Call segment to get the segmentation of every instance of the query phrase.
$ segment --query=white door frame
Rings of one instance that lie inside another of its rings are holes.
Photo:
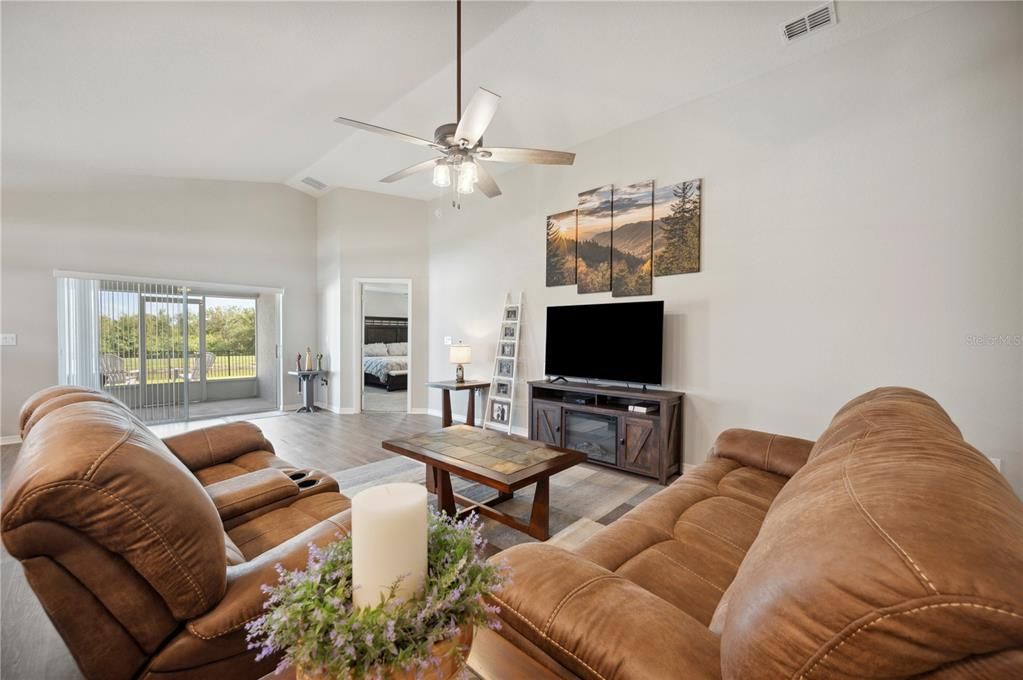
[[[411,278],[391,278],[353,277],[353,321],[352,382],[351,386],[353,398],[354,413],[361,413],[363,404],[363,380],[362,351],[364,334],[363,289],[366,284],[404,284],[407,288],[408,348],[408,367],[406,397],[406,413],[412,413],[412,406],[413,336],[413,282]]]

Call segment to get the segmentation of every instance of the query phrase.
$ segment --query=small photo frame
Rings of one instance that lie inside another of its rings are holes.
[[[495,423],[506,424],[508,423],[510,411],[508,403],[496,402],[492,402],[490,420]]]
[[[494,386],[495,396],[506,398],[510,398],[511,394],[511,382],[506,380],[495,380]]]
[[[500,377],[505,377],[510,378],[513,376],[514,368],[514,362],[510,359],[498,359],[497,364],[497,375]]]
[[[515,342],[500,342],[499,345],[499,351],[498,353],[499,357],[515,358]]]
[[[510,306],[505,308],[504,321],[509,322],[514,322],[518,321],[519,311],[518,307]]]
[[[503,325],[501,335],[501,340],[516,340],[516,327],[513,325]]]

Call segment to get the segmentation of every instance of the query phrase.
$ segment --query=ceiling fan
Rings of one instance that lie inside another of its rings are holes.
[[[456,123],[447,123],[436,128],[433,141],[347,118],[337,117],[335,122],[432,149],[442,155],[403,169],[380,180],[385,183],[391,183],[421,172],[433,170],[433,185],[441,187],[454,186],[455,197],[451,205],[460,207],[457,196],[472,193],[476,185],[488,199],[501,195],[500,189],[481,161],[559,165],[573,165],[575,153],[539,149],[504,147],[483,147],[482,137],[494,116],[500,101],[500,96],[481,87],[474,94],[463,113],[461,105],[461,0],[456,0]]]

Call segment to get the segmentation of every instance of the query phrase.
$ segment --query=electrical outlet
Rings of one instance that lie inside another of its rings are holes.
[[[452,345],[452,336],[445,336],[444,339],[444,345],[448,346]]]
[[[17,345],[17,334],[0,334],[0,346],[13,346]]]

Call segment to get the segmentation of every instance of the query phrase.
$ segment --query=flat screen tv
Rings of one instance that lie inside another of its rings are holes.
[[[645,384],[662,384],[663,301],[554,306],[547,308],[545,372],[548,376],[583,378]]]

